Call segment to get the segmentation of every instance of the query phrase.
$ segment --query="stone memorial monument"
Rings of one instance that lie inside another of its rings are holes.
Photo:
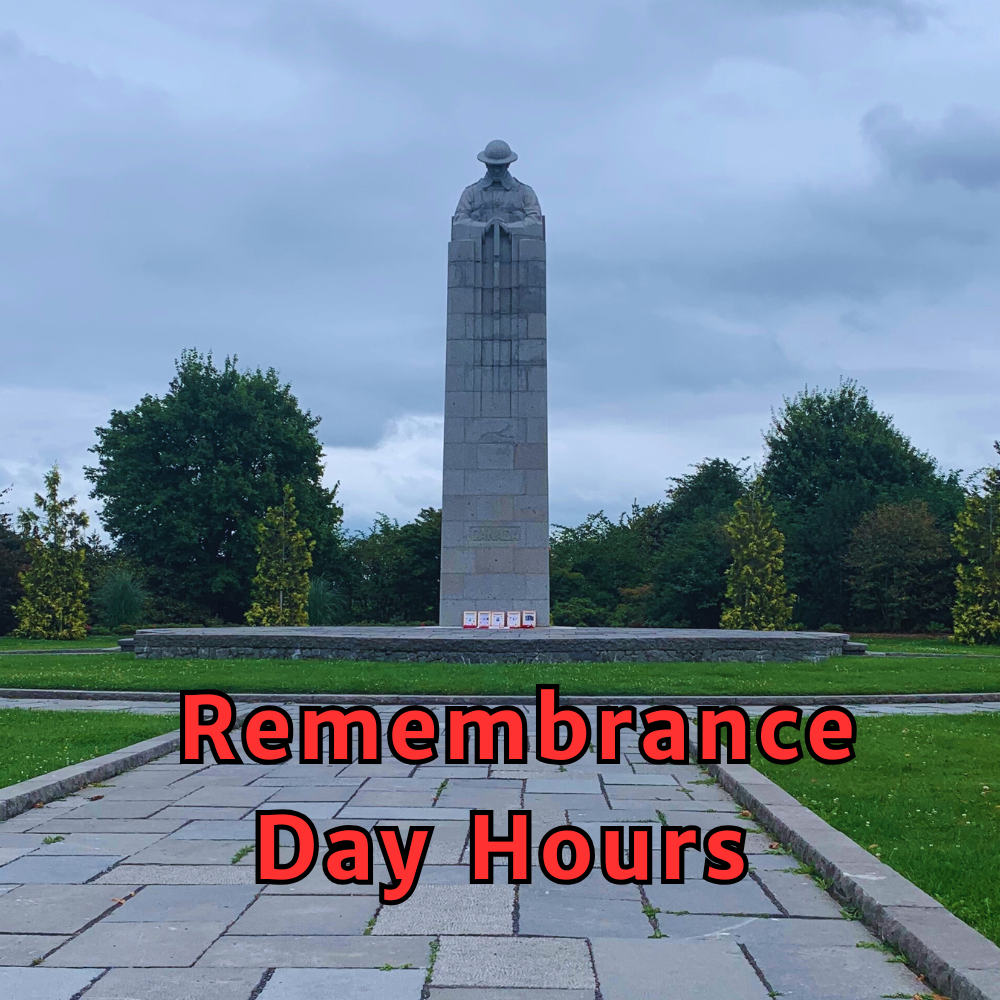
[[[538,625],[549,625],[545,223],[534,191],[511,175],[508,166],[518,158],[505,141],[493,140],[478,157],[488,169],[484,177],[464,190],[452,221],[449,248],[440,611],[440,626],[462,626],[464,611],[536,610]]]
[[[179,658],[306,659],[462,663],[819,661],[831,656],[863,654],[866,647],[842,633],[773,632],[707,629],[549,627],[542,630],[510,626],[520,612],[535,611],[537,625],[550,626],[548,529],[545,224],[534,190],[511,176],[508,166],[518,158],[504,141],[493,140],[479,156],[488,173],[464,190],[452,221],[449,261],[440,606],[440,627],[335,626],[144,629],[119,644],[141,659]],[[464,612],[472,612],[476,628],[462,629]]]

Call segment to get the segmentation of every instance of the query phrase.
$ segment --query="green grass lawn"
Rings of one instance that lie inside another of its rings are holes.
[[[972,646],[959,644],[946,637],[887,637],[882,635],[871,637],[859,634],[851,636],[853,640],[865,643],[870,651],[879,652],[942,653],[953,655],[992,656],[1000,656],[1000,646]]]
[[[12,636],[0,636],[0,652],[8,650],[23,650],[113,648],[117,646],[118,636],[89,637],[77,640],[43,640],[19,638]]]
[[[96,757],[178,728],[179,716],[150,716],[119,712],[51,711],[16,709],[0,709],[0,788],[76,763]]]
[[[181,689],[213,688],[231,692],[402,694],[467,694],[471,696],[533,695],[537,683],[559,683],[566,694],[614,694],[624,696],[668,698],[672,695],[766,695],[781,697],[802,694],[836,695],[862,693],[1000,691],[1000,657],[926,658],[834,658],[818,663],[627,663],[520,665],[414,664],[327,661],[235,660],[139,660],[127,653],[72,656],[0,655],[0,687],[60,688],[177,691]]]
[[[755,756],[753,764],[804,804],[923,889],[986,936],[1000,945],[1000,759],[995,750],[1000,717],[994,713],[956,716],[860,718],[856,760],[844,765],[824,766],[809,758],[789,766],[774,765]]]

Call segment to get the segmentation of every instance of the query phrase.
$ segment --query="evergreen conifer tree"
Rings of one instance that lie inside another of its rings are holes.
[[[726,607],[721,616],[721,627],[727,629],[780,630],[789,628],[794,596],[787,592],[784,574],[784,536],[774,525],[774,513],[767,494],[759,482],[751,486],[746,495],[735,502],[735,514],[722,528],[732,548],[733,562],[727,571]]]
[[[21,510],[18,521],[30,562],[29,568],[20,574],[22,596],[14,608],[18,624],[14,634],[21,637],[40,639],[78,639],[86,637],[86,613],[83,605],[89,589],[84,572],[85,553],[82,532],[89,522],[87,513],[75,510],[76,497],[59,500],[60,473],[56,465],[45,476],[45,496],[36,493],[34,501],[38,511]]]
[[[308,624],[309,569],[312,565],[312,550],[315,546],[309,531],[298,527],[298,515],[291,487],[286,485],[283,490],[283,501],[281,505],[267,508],[264,520],[258,527],[258,560],[256,573],[252,582],[252,604],[246,615],[247,625],[278,626],[303,626]]]
[[[958,642],[969,644],[992,644],[1000,642],[1000,469],[991,466],[984,474],[981,490],[971,490],[956,520],[952,541],[961,558],[957,571],[956,587],[957,595],[953,608],[954,636]],[[1000,454],[1000,441],[993,445]]]

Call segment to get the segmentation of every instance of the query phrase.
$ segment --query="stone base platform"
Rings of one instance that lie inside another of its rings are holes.
[[[766,632],[694,629],[542,627],[517,631],[469,630],[452,627],[251,627],[141,630],[136,633],[133,648],[137,657],[147,659],[174,658],[257,658],[476,663],[638,662],[716,662],[817,661],[847,653],[864,653],[864,646],[849,642],[848,634],[816,632]]]

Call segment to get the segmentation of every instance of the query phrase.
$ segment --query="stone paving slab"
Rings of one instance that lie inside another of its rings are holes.
[[[912,996],[922,987],[910,971],[857,944],[874,942],[862,925],[844,918],[837,903],[806,877],[792,873],[794,858],[769,854],[770,835],[749,832],[746,845],[755,872],[731,887],[701,881],[702,856],[688,855],[688,883],[678,886],[613,885],[596,870],[575,886],[552,883],[535,864],[530,885],[509,886],[505,859],[497,859],[494,885],[468,885],[468,809],[494,808],[496,835],[505,835],[509,808],[532,808],[534,845],[550,827],[571,822],[599,838],[601,824],[678,822],[751,826],[727,794],[694,765],[660,768],[641,761],[634,734],[623,733],[621,764],[598,765],[593,754],[561,770],[532,760],[523,765],[402,765],[382,746],[386,765],[181,765],[175,752],[108,780],[99,800],[86,788],[0,824],[0,926],[0,988],[0,998],[69,1000],[98,976],[78,1000],[183,1000],[202,995],[217,1000],[308,1000],[313,997],[421,997],[429,967],[425,997],[453,1000],[576,1000],[657,995],[669,982],[672,996],[756,998],[771,990],[813,998],[826,977],[833,986],[826,999],[870,997],[872,984]],[[373,884],[336,886],[318,868],[292,885],[255,885],[254,838],[254,810],[259,806],[301,810],[322,830],[339,824],[397,824],[404,838],[410,826],[431,823],[435,829],[420,881],[411,899],[398,906],[379,905],[379,882],[389,881],[377,846]],[[900,883],[899,902],[919,905],[923,899]],[[382,706],[383,731],[396,706]]]
[[[442,938],[432,980],[438,986],[594,989],[594,979],[588,946],[585,940],[548,937],[473,937],[455,936]]]
[[[189,966],[226,930],[226,922],[218,921],[168,921],[121,924],[103,922],[90,927],[45,959],[44,965],[48,967],[83,967],[91,965],[137,967]]]
[[[218,885],[180,886],[147,885],[104,919],[104,923],[122,923],[176,921],[184,922],[214,920],[229,918],[233,921],[254,902],[261,888],[257,886]]]
[[[54,856],[43,856],[35,854],[23,856],[0,868],[4,877],[12,882],[32,884],[83,884],[110,868],[116,863],[123,860],[122,856],[107,855],[93,856],[72,855]]]
[[[136,865],[126,864],[113,869],[94,881],[99,885],[128,885],[138,882],[144,885],[253,885],[255,881],[254,867],[248,866],[191,864],[187,865]]]
[[[433,1000],[593,1000],[594,990],[532,989],[509,988],[505,989],[491,989],[437,988],[431,987],[427,995]]]
[[[337,935],[362,934],[377,910],[377,900],[372,896],[281,896],[263,896],[230,927],[230,934],[261,935],[273,934],[292,935]]]
[[[753,950],[755,960],[771,988],[789,998],[807,998],[811,1000],[877,1000],[903,993],[912,988],[912,973],[903,965],[889,961],[885,955],[875,951],[853,947],[815,945],[767,944],[757,943]],[[919,991],[926,992],[926,986]]]
[[[20,1000],[70,1000],[106,970],[98,968],[73,969],[24,968],[0,967],[0,996],[16,998]]]
[[[302,935],[235,936],[230,934],[218,939],[197,962],[197,966],[228,967],[242,967],[256,963],[272,967],[298,968],[302,967],[363,968],[379,969],[384,966],[426,968],[433,938],[426,936],[395,936],[391,937],[324,935],[310,936]]]
[[[172,969],[167,970],[147,969],[112,969],[85,993],[86,1000],[172,1000],[192,1000],[203,997],[212,1000],[245,1000],[260,982],[265,972],[265,968],[216,969]]]
[[[37,965],[45,954],[69,940],[68,936],[29,934],[0,934],[0,966],[30,966]]]
[[[259,995],[262,1000],[330,1000],[331,996],[363,1000],[419,1000],[424,982],[424,973],[418,970],[316,969],[278,969]]]
[[[763,1000],[767,1000],[768,990],[736,944],[720,940],[691,943],[675,943],[669,940],[624,941],[615,939],[597,939],[592,941],[593,956],[603,1000],[662,1000],[666,984],[672,1000]]]
[[[399,905],[383,908],[372,934],[383,935],[428,933],[433,934],[512,934],[514,887],[507,885],[469,885],[467,876],[463,884],[441,885],[419,884],[410,899]]]

